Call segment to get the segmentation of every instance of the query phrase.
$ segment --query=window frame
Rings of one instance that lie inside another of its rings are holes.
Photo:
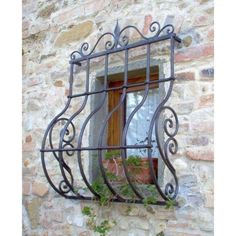
[[[120,137],[121,139],[121,132],[124,127],[125,122],[126,118],[126,98],[127,100],[126,96],[124,102],[117,111],[115,111],[113,115],[111,117],[108,122],[108,127],[107,144],[110,146],[118,146],[121,142]],[[122,89],[118,89],[112,91],[108,93],[108,112],[111,112],[114,108],[119,102],[121,98],[122,94]],[[144,83],[146,79],[146,76],[142,75],[144,76],[135,76],[128,79],[128,84]],[[133,92],[142,91],[144,91],[145,87],[145,85],[138,85],[136,86],[127,88],[126,90],[126,94]],[[124,84],[122,80],[117,80],[119,81],[109,81],[108,86],[110,87],[108,88],[120,87]],[[159,76],[158,72],[150,75],[150,81],[158,80]],[[159,87],[159,83],[152,83],[154,84],[149,84],[149,89],[157,88]]]

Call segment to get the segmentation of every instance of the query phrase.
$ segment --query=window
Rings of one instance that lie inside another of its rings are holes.
[[[174,79],[174,52],[175,42],[181,41],[174,32],[174,27],[170,24],[161,27],[158,22],[153,22],[149,29],[151,37],[144,36],[135,26],[127,26],[120,30],[118,22],[113,33],[107,32],[100,36],[92,49],[85,41],[78,50],[71,53],[71,61],[68,100],[64,108],[49,124],[42,141],[41,156],[44,171],[47,179],[56,192],[67,198],[91,200],[95,197],[101,199],[105,197],[114,201],[143,203],[145,197],[152,197],[152,204],[166,204],[161,200],[175,199],[178,192],[178,181],[174,168],[169,160],[169,156],[175,154],[178,148],[175,136],[178,131],[178,119],[175,110],[165,104],[171,95]],[[84,72],[79,75],[84,78],[85,82],[79,81],[85,86],[76,91],[74,71],[76,65]],[[45,160],[46,157],[49,161],[51,167],[51,161],[55,162],[55,166],[59,166],[59,173],[50,177]],[[160,180],[163,175],[163,165],[171,174],[172,179],[165,181],[168,183],[162,185]],[[130,40],[124,32],[130,29],[142,38],[135,42],[136,36]],[[103,192],[94,183],[97,177],[101,177],[100,187],[106,187]],[[117,166],[115,174],[118,179],[114,178],[113,165]],[[96,46],[106,40],[103,48]],[[77,106],[72,105],[72,101],[76,101],[80,99]],[[136,171],[138,167],[142,175],[141,179]],[[161,44],[161,49],[156,48],[156,44]],[[73,177],[80,172],[80,178]],[[96,72],[90,70],[93,65]],[[103,74],[98,76],[100,68]],[[158,170],[154,166],[158,161]],[[146,165],[141,164],[147,159]],[[73,165],[77,160],[77,166]],[[151,177],[145,179],[145,175]],[[83,187],[87,188],[84,193]]]
[[[117,111],[115,111],[111,118],[109,122],[108,129],[108,140],[107,142],[109,146],[119,146],[121,143],[121,131],[124,127],[125,122],[133,110],[141,101],[144,93],[145,85],[138,85],[127,89],[127,94],[124,102]],[[127,144],[134,144],[142,141],[145,135],[146,134],[141,132],[147,130],[148,127],[144,125],[148,122],[148,115],[145,119],[144,113],[151,113],[151,103],[154,102],[157,95],[157,90],[158,84],[154,84],[150,86],[150,91],[147,99],[145,103],[135,115],[132,120],[130,125],[131,129],[128,133],[127,140]],[[109,92],[108,97],[108,107],[109,113],[117,106],[121,99],[122,89]],[[135,77],[128,80],[128,85],[130,84],[134,85],[137,84],[144,83],[146,78],[144,77]],[[123,81],[111,81],[109,84],[109,88],[120,87],[123,85]],[[149,80],[157,80],[157,74],[151,76]],[[146,127],[140,131],[141,125]],[[145,123],[140,124],[139,120]]]

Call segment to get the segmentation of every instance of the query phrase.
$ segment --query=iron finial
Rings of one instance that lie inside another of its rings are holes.
[[[117,20],[114,32],[114,34],[117,40],[117,38],[118,38],[120,33],[120,29],[118,19]]]

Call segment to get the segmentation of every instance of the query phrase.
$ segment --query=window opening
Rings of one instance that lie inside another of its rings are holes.
[[[114,32],[102,34],[91,50],[88,43],[84,43],[78,51],[72,52],[70,63],[69,96],[66,106],[51,122],[46,130],[42,143],[41,156],[45,176],[54,190],[66,198],[91,200],[104,198],[104,194],[109,195],[109,200],[120,202],[145,203],[145,199],[153,197],[151,203],[163,205],[169,199],[174,200],[178,193],[178,181],[175,170],[168,157],[176,153],[178,147],[175,137],[178,131],[178,119],[174,109],[166,105],[171,93],[174,80],[174,50],[175,42],[181,42],[175,33],[173,25],[166,25],[161,28],[159,22],[153,22],[149,28],[152,36],[146,37],[134,26],[125,26],[121,31],[117,21]],[[169,76],[161,77],[152,74],[151,68],[151,46],[155,43],[167,43],[169,54]],[[145,76],[135,77],[129,77],[129,56],[132,50],[139,50],[145,50]],[[109,63],[114,55],[120,52],[124,52],[123,77],[121,81],[109,81]],[[99,62],[100,58],[104,59],[104,71],[103,84],[98,91],[91,90],[91,66]],[[93,134],[98,138],[92,144],[85,142],[84,138],[87,134],[86,130],[91,119],[98,115],[102,118],[100,126]],[[157,173],[157,156],[161,159],[165,166],[172,176],[172,180],[160,186]],[[92,156],[97,165],[98,175],[103,184],[99,186],[96,180],[91,183],[88,174],[88,159]],[[75,69],[76,65],[84,69],[84,92],[75,93]],[[132,30],[142,38],[135,42],[124,33],[128,30]],[[67,114],[75,99],[81,99],[79,108],[71,114]],[[88,115],[84,114],[88,105],[88,100],[92,98],[98,100],[95,106],[87,110]],[[112,38],[105,42],[104,50],[96,51],[97,47],[107,35]],[[159,88],[166,83],[166,94],[161,100],[158,96]],[[51,173],[53,167],[58,167],[60,172],[53,175]],[[81,173],[79,178],[74,177],[75,173]],[[161,133],[166,137],[162,140]],[[82,122],[79,117],[85,117]],[[140,170],[144,174],[140,176]],[[148,180],[144,179],[148,174]],[[142,164],[145,158],[146,163]]]

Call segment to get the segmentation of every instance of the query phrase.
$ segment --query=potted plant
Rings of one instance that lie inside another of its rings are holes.
[[[149,161],[147,157],[142,157],[138,155],[129,155],[125,161],[130,178],[135,181],[141,184],[153,184],[153,180],[151,176],[151,172],[149,166]],[[107,151],[103,160],[103,165],[108,174],[116,176],[116,182],[120,182],[124,181],[125,176],[124,169],[122,161],[121,152],[120,150],[110,150],[112,151]],[[158,159],[157,158],[153,158],[152,160],[155,174],[157,178]]]

